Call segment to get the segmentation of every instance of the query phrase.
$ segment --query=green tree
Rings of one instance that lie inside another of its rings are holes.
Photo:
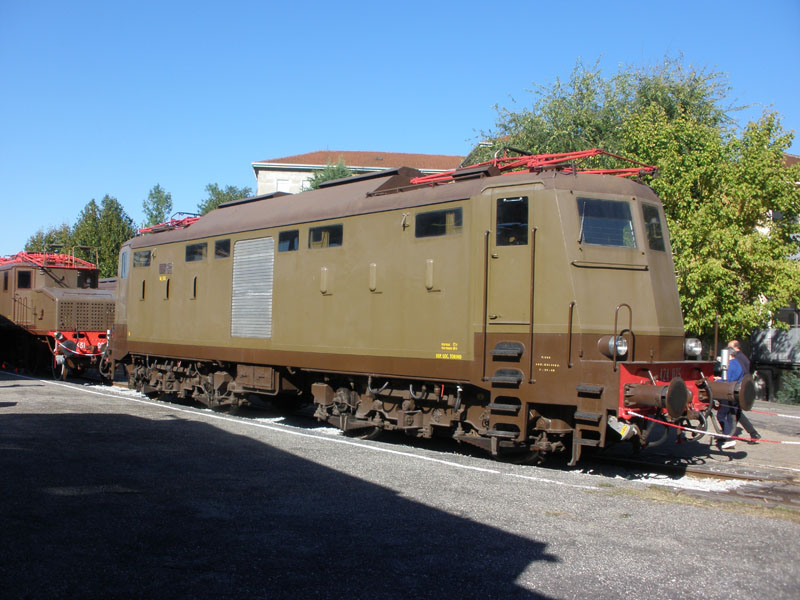
[[[101,201],[100,206],[93,198],[83,209],[73,229],[72,243],[76,248],[75,254],[79,257],[97,263],[101,277],[112,277],[116,275],[119,250],[122,244],[129,239],[135,236],[137,231],[132,220],[125,212],[118,200],[110,195],[105,195]]]
[[[349,177],[353,175],[353,171],[346,166],[342,157],[340,157],[335,165],[328,162],[324,169],[320,170],[314,171],[313,175],[308,184],[311,189],[318,189],[321,184],[327,181]]]
[[[123,243],[135,236],[137,232],[134,222],[126,213],[116,198],[107,195],[101,200],[99,222],[102,234],[102,244],[99,251],[99,268],[101,277],[116,277],[119,251]]]
[[[473,152],[468,162],[484,160],[506,144],[539,153],[574,151],[598,147],[659,167],[660,176],[649,182],[663,201],[672,239],[681,300],[687,330],[708,338],[719,313],[722,337],[742,337],[766,322],[778,307],[800,300],[800,263],[787,258],[796,251],[797,216],[800,210],[800,164],[788,169],[784,162],[784,151],[791,146],[792,134],[783,131],[778,114],[766,111],[761,119],[737,132],[731,114],[736,108],[725,105],[730,89],[723,74],[685,67],[680,59],[670,59],[654,68],[622,68],[614,75],[604,78],[597,64],[588,68],[578,63],[568,82],[537,87],[533,106],[516,110],[499,107],[496,129],[483,134],[491,143]]]
[[[93,198],[85,205],[73,227],[72,233],[71,244],[75,249],[75,255],[80,258],[93,262],[98,261],[100,249],[103,243],[103,234],[100,221],[100,208]]]
[[[207,198],[200,202],[197,208],[199,214],[203,215],[217,208],[220,204],[252,196],[253,193],[250,187],[237,188],[236,186],[226,186],[223,190],[218,184],[215,183],[206,185]]]
[[[149,192],[147,197],[143,202],[143,210],[146,217],[142,227],[149,227],[167,221],[173,210],[171,194],[167,192],[157,183]]]
[[[40,228],[35,234],[28,238],[25,245],[24,250],[28,252],[68,252],[70,247],[71,229],[68,224],[64,223],[62,225],[46,228]]]

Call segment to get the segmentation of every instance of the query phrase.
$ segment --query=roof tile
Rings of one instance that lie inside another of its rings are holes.
[[[404,166],[425,170],[448,170],[455,169],[463,161],[463,156],[421,154],[386,152],[348,151],[335,151],[325,150],[303,154],[266,160],[255,163],[318,165],[336,164],[341,157],[348,167],[392,168]]]

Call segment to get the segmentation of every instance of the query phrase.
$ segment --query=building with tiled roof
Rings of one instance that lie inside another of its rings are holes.
[[[347,167],[357,174],[373,172],[404,166],[418,169],[425,174],[432,174],[456,169],[465,157],[461,156],[382,152],[350,151],[335,151],[325,150],[303,154],[266,160],[252,163],[257,182],[257,195],[268,194],[278,191],[292,193],[297,193],[308,188],[307,182],[312,178],[314,172],[323,169],[329,164],[336,165],[341,158]]]

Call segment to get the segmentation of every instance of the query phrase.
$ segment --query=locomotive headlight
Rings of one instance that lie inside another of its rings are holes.
[[[622,336],[603,336],[598,341],[598,349],[601,353],[609,358],[621,358],[628,354],[628,341]]]
[[[628,344],[627,339],[619,335],[613,342],[615,351],[618,358],[627,355],[628,351]]]
[[[688,358],[697,358],[701,356],[702,350],[702,344],[700,340],[695,338],[687,338],[684,345],[685,355]]]

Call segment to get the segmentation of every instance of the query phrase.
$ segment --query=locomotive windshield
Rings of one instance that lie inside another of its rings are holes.
[[[134,268],[141,267],[146,267],[150,266],[151,254],[150,250],[146,250],[142,251],[135,251],[133,255],[133,264]]]
[[[579,243],[584,242],[591,244],[631,248],[636,248],[636,242],[633,227],[630,207],[627,202],[586,198],[578,198],[578,204],[580,223]]]

